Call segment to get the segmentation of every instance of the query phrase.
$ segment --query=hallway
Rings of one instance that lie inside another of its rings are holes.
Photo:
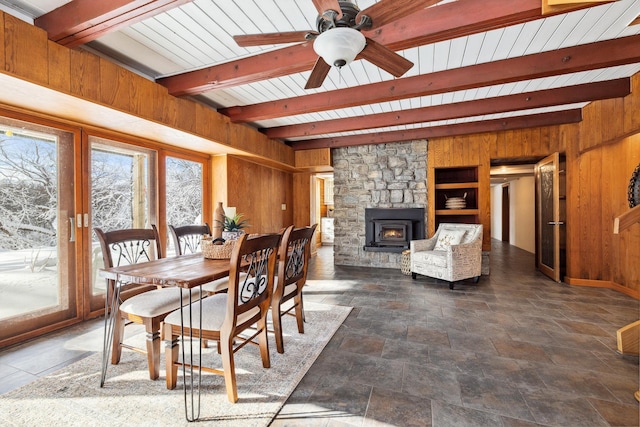
[[[639,426],[638,403],[632,395],[638,388],[638,357],[621,357],[616,351],[615,330],[640,318],[638,301],[612,290],[570,286],[553,282],[534,270],[533,254],[494,240],[491,255],[491,275],[482,277],[478,284],[462,283],[451,292],[446,283],[420,276],[415,281],[398,270],[334,266],[331,247],[321,247],[311,262],[305,296],[306,301],[352,306],[352,312],[290,397],[272,425],[277,426],[577,426]],[[100,350],[102,338],[102,319],[97,319],[0,352],[1,394]]]

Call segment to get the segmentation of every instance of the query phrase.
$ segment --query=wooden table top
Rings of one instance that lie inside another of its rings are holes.
[[[130,283],[151,284],[161,286],[176,286],[186,288],[192,288],[228,276],[231,264],[229,259],[207,259],[201,253],[172,257],[136,264],[109,268],[100,270],[100,277]]]

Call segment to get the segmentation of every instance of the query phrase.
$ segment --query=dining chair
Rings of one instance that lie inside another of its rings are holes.
[[[206,222],[204,225],[187,225],[178,227],[171,225],[168,226],[174,247],[178,256],[188,254],[201,252],[201,241],[202,237],[211,235],[211,229]],[[222,278],[202,285],[202,290],[211,295],[221,292],[226,292],[228,285],[228,278]],[[212,240],[214,243],[219,242],[224,243],[223,238],[217,238]]]
[[[307,227],[296,228],[292,225],[285,229],[280,245],[279,254],[280,260],[274,286],[274,292],[271,304],[271,311],[277,350],[280,354],[284,352],[282,321],[282,317],[287,314],[296,316],[298,333],[304,333],[304,312],[302,291],[306,280],[311,248],[312,237],[318,224]],[[294,303],[285,305],[289,300]]]
[[[201,251],[200,245],[202,237],[211,235],[211,230],[208,224],[206,223],[202,225],[190,225],[178,226],[168,225],[174,248],[175,248],[176,255],[182,255],[190,253],[195,253]]]
[[[159,288],[150,284],[117,283],[113,280],[107,280],[107,291],[105,299],[105,326],[101,386],[104,385],[110,350],[112,364],[118,364],[124,347],[147,355],[149,376],[153,381],[159,377],[161,330],[161,323],[168,314],[181,306],[180,292],[173,288]],[[93,228],[100,243],[105,268],[141,263],[164,257],[156,225],[152,225],[150,229],[131,228],[105,232],[99,228]],[[146,349],[141,349],[124,342],[124,326],[131,323],[144,325],[146,333]],[[188,295],[184,295],[183,304],[188,301]]]
[[[205,371],[224,376],[228,400],[233,403],[238,402],[234,354],[247,344],[259,345],[263,368],[269,368],[270,364],[267,333],[267,317],[272,295],[279,243],[281,238],[281,234],[268,234],[250,237],[244,234],[236,242],[230,260],[229,287],[227,293],[220,293],[194,302],[190,305],[174,311],[165,318],[164,329],[166,368],[166,384],[168,389],[174,389],[177,383],[178,367],[182,366],[186,394],[187,382],[187,366],[191,371],[190,379],[194,378],[193,369],[198,367],[198,372]],[[193,342],[198,339],[217,340],[222,360],[222,370],[204,366],[200,362],[202,358],[201,346],[194,346]],[[182,336],[182,354],[185,354],[185,342],[190,344],[191,359],[179,361],[180,347],[178,337]],[[193,353],[200,351],[199,356]]]

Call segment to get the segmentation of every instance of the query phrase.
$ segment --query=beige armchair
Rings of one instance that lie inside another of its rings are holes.
[[[482,252],[482,225],[476,224],[441,223],[433,237],[428,239],[410,241],[410,258],[412,278],[416,280],[417,274],[448,281],[450,289],[454,289],[454,283],[472,277],[477,284],[481,274]]]

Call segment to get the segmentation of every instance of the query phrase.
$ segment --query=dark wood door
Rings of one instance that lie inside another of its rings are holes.
[[[560,282],[564,273],[565,257],[565,179],[564,162],[559,153],[555,153],[536,164],[535,170],[536,192],[536,266],[543,273],[555,281]]]
[[[508,184],[502,187],[502,241],[509,243],[510,239],[510,209],[509,188]]]

